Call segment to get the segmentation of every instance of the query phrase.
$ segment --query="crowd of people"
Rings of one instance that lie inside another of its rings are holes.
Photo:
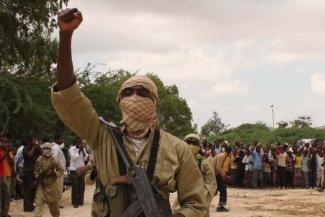
[[[93,198],[91,216],[112,217],[121,217],[129,208],[134,210],[139,198],[152,201],[144,205],[152,204],[155,197],[159,210],[154,210],[166,217],[208,217],[210,205],[215,194],[219,192],[219,202],[216,211],[221,212],[230,211],[226,208],[227,198],[227,185],[258,188],[275,186],[283,188],[304,187],[318,187],[323,191],[324,181],[324,145],[318,142],[301,146],[284,144],[280,144],[273,148],[256,143],[251,146],[246,146],[241,143],[229,144],[224,141],[210,145],[205,141],[202,145],[198,134],[187,135],[184,141],[159,128],[157,111],[159,99],[157,86],[149,77],[141,75],[132,76],[121,85],[117,95],[116,102],[122,114],[121,127],[113,126],[99,117],[90,101],[80,90],[73,68],[71,46],[73,32],[78,28],[84,18],[77,8],[63,10],[58,14],[59,38],[59,46],[56,77],[57,82],[51,90],[51,101],[56,112],[64,124],[79,137],[75,138],[70,148],[64,144],[64,140],[59,135],[52,139],[37,139],[30,136],[16,148],[9,145],[8,138],[0,136],[0,217],[11,217],[8,213],[11,198],[24,200],[22,209],[27,212],[34,212],[34,217],[42,217],[44,208],[47,203],[52,217],[59,217],[64,204],[60,203],[65,187],[65,177],[69,177],[71,188],[71,204],[75,209],[84,204],[85,180],[90,183],[97,183]],[[138,178],[135,173],[128,174],[126,162],[121,156],[117,143],[125,148],[124,157],[128,156],[140,169],[145,170],[153,192],[146,199],[139,186],[132,185],[132,179]],[[169,194],[176,191],[178,198],[172,210],[169,201]],[[85,139],[93,151],[92,158],[89,157],[90,151],[81,139]],[[141,214],[150,210],[141,206]]]
[[[19,147],[11,146],[6,136],[0,136],[0,164],[1,204],[1,217],[9,217],[8,211],[11,200],[23,199],[23,205],[22,209],[26,212],[34,212],[36,216],[43,216],[44,206],[48,202],[52,216],[59,216],[59,208],[65,208],[60,201],[67,186],[71,186],[71,205],[76,208],[84,204],[85,178],[96,183],[95,195],[100,193],[100,186],[104,186],[93,177],[97,175],[92,172],[87,175],[87,170],[93,168],[94,162],[90,162],[91,150],[79,137],[75,138],[71,147],[66,146],[62,137],[58,135],[52,139],[38,139],[31,137],[21,143]],[[231,144],[225,141],[215,141],[213,145],[205,140],[199,145],[199,136],[186,137],[185,141],[189,144],[203,175],[209,174],[207,166],[204,162],[209,162],[212,166],[217,185],[213,187],[213,178],[207,176],[206,180],[211,180],[205,185],[209,186],[211,201],[216,188],[220,193],[219,211],[228,211],[225,207],[227,199],[226,189],[228,185],[240,188],[269,188],[273,187],[284,188],[316,188],[320,191],[324,191],[324,159],[325,151],[323,142],[317,141],[300,145],[278,144],[274,146],[262,145],[258,143],[248,145],[238,142]],[[57,188],[58,195],[48,194],[51,196],[46,199],[46,190],[50,191]],[[47,178],[45,182],[41,180],[41,174],[46,171]],[[43,164],[52,169],[41,168]],[[222,164],[218,165],[219,158],[222,158]],[[52,177],[52,181],[47,177]]]
[[[324,143],[320,141],[315,141],[310,144],[306,143],[301,145],[294,144],[290,145],[286,143],[282,144],[280,143],[274,146],[268,145],[262,145],[257,143],[250,145],[245,145],[241,142],[237,142],[232,145],[225,142],[215,141],[213,145],[204,141],[202,147],[202,153],[207,158],[212,157],[224,151],[226,146],[233,146],[231,157],[229,160],[230,167],[227,173],[231,178],[229,181],[229,185],[241,188],[268,188],[272,187],[287,188],[317,188],[322,192],[324,189],[324,158],[325,152]]]
[[[65,207],[60,201],[67,186],[71,186],[71,204],[76,208],[84,204],[84,197],[85,185],[84,176],[86,171],[85,168],[89,160],[90,149],[83,142],[79,137],[74,138],[72,146],[68,147],[61,136],[56,136],[53,138],[40,139],[32,136],[23,141],[18,147],[10,143],[6,136],[0,136],[0,183],[1,187],[0,192],[0,203],[1,217],[11,217],[8,213],[11,200],[23,199],[23,208],[24,212],[34,212],[34,217],[42,216],[44,212],[44,206],[48,203],[52,216],[60,216],[59,209]]]

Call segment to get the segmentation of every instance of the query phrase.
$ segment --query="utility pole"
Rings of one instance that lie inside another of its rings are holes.
[[[273,132],[275,128],[275,124],[274,111],[274,106],[273,105],[269,106],[271,107],[272,113],[272,126]]]

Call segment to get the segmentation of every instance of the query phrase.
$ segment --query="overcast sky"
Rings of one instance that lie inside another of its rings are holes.
[[[75,68],[83,68],[87,63],[98,64],[98,70],[116,69],[123,68],[131,72],[139,71],[140,75],[151,71],[157,74],[165,84],[175,84],[179,87],[180,95],[186,99],[192,111],[194,121],[202,125],[211,117],[214,110],[220,114],[224,122],[234,127],[242,123],[262,121],[271,126],[272,120],[270,105],[274,105],[276,122],[282,120],[289,121],[300,115],[310,115],[316,127],[325,125],[325,16],[325,0],[206,0],[202,1],[194,0],[161,1],[157,0],[94,0],[90,1],[80,0],[70,0],[69,7],[76,7],[83,13],[84,21],[74,35],[73,50]]]

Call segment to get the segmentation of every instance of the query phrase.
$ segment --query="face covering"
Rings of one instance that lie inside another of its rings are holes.
[[[43,156],[47,158],[51,157],[52,153],[51,154],[51,149],[46,149],[48,148],[42,150],[42,152]]]
[[[128,135],[135,138],[140,139],[144,137],[149,133],[150,129],[155,128],[157,124],[157,117],[156,110],[159,99],[156,85],[149,77],[142,75],[135,75],[123,83],[119,91],[116,101],[120,109],[122,114],[122,118],[121,122],[122,126],[122,131]],[[127,97],[123,97],[122,94],[123,90],[134,86],[142,86],[150,92],[150,97],[142,97],[135,94],[131,96]]]
[[[196,145],[189,145],[192,151],[192,153],[194,156],[198,154],[201,149],[202,148]]]
[[[63,149],[65,144],[63,143],[58,146],[60,147],[58,148]]]
[[[135,138],[142,138],[147,135],[151,128],[155,128],[157,123],[156,104],[151,98],[139,96],[135,94],[129,97],[125,97],[121,100],[119,104],[122,115],[122,122],[121,120],[122,127],[122,131],[125,131],[129,135]]]

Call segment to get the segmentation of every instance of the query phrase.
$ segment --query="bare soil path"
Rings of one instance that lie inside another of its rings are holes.
[[[325,193],[320,193],[315,190],[307,189],[280,190],[278,189],[257,190],[241,189],[228,189],[228,208],[230,209],[230,213],[216,213],[215,211],[218,200],[218,196],[216,196],[210,207],[211,217],[270,217],[276,216],[291,217],[295,216],[302,217],[325,217]],[[63,201],[65,208],[61,209],[61,216],[66,217],[90,217],[90,208],[93,191],[93,187],[86,186],[85,201],[85,205],[74,209],[70,203],[70,190],[64,193]],[[24,213],[22,210],[22,200],[11,202],[10,214],[14,217],[32,217],[33,213]],[[44,217],[50,217],[50,215],[47,208]]]

